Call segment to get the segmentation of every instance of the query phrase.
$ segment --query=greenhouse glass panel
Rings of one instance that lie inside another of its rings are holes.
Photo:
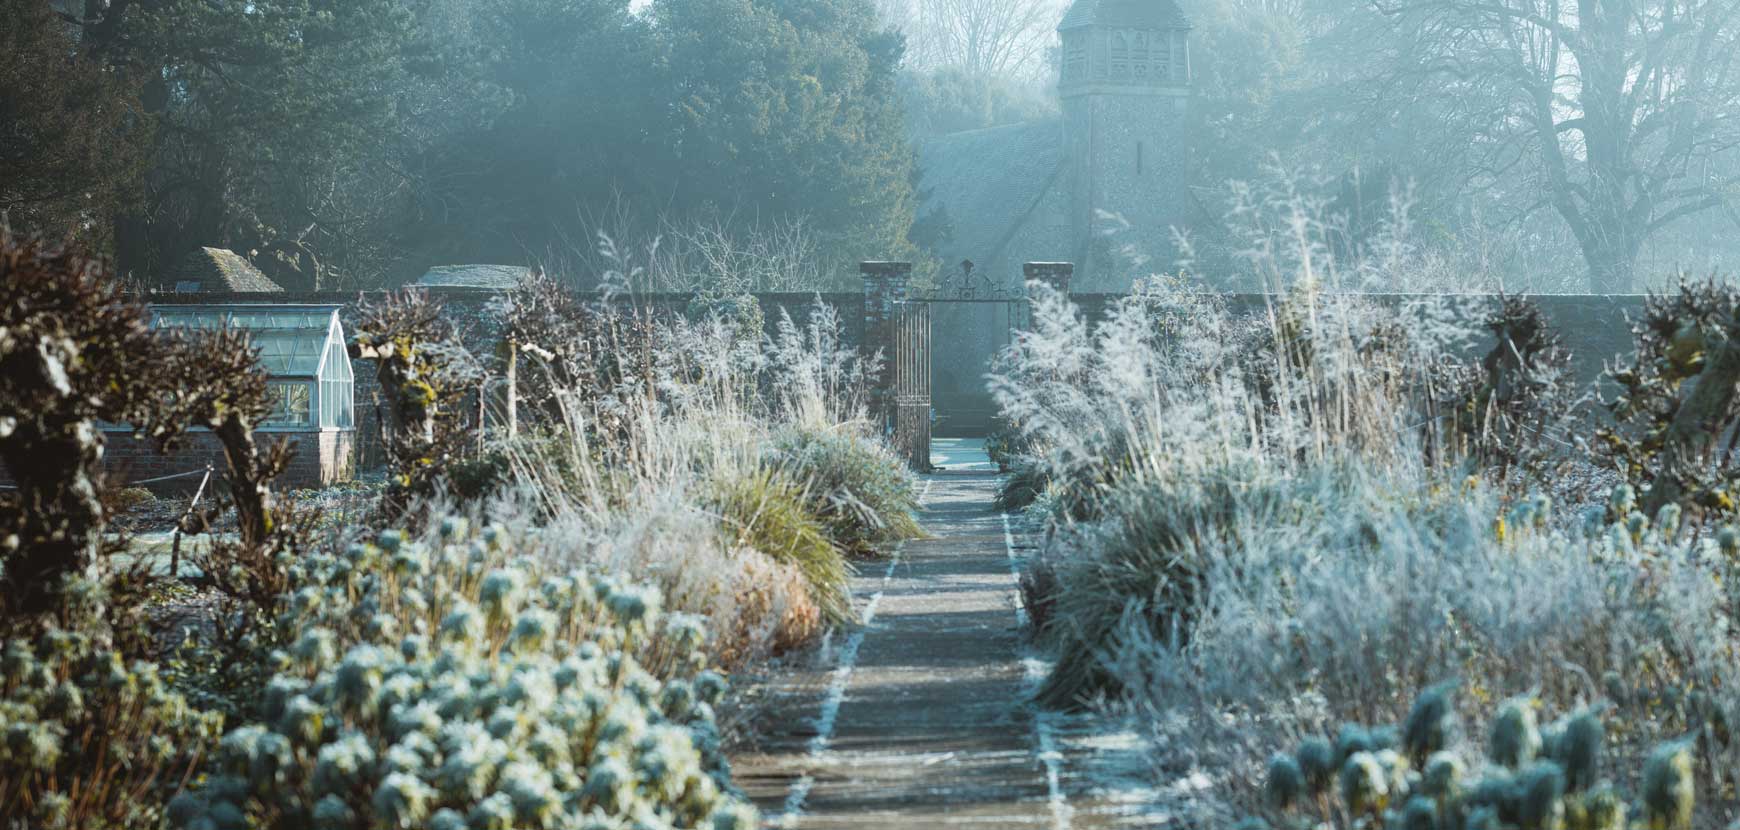
[[[351,369],[347,353],[342,345],[335,341],[329,346],[325,363],[321,372],[321,427],[347,429],[354,428],[354,387]]]
[[[305,382],[284,382],[274,381],[268,383],[268,412],[261,426],[282,427],[305,427],[311,424],[312,386]]]
[[[162,329],[239,329],[247,331],[261,369],[270,377],[271,413],[261,426],[277,428],[299,428],[354,429],[354,379],[336,306],[223,305],[219,306],[163,305],[151,307],[153,326]]]

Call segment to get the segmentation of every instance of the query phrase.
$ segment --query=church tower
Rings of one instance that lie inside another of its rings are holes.
[[[1183,123],[1190,95],[1189,23],[1173,0],[1075,0],[1058,27],[1062,49],[1060,82],[1063,128],[1063,156],[1068,166],[1072,239],[1079,241],[1077,283],[1085,291],[1122,291],[1133,276],[1171,269],[1175,255],[1170,227],[1184,224],[1190,214],[1184,172]],[[1146,264],[1138,268],[1131,257],[1146,257]]]

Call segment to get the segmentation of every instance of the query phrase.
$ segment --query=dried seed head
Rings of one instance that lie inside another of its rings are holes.
[[[1651,754],[1643,769],[1642,799],[1647,819],[1651,827],[1663,830],[1685,830],[1691,826],[1695,800],[1691,748],[1687,740],[1661,745]]]
[[[1321,737],[1311,737],[1302,742],[1296,754],[1298,765],[1305,779],[1309,794],[1313,797],[1319,797],[1327,791],[1335,775],[1336,770],[1334,749],[1328,741]]]
[[[1420,764],[1434,754],[1448,748],[1454,739],[1458,726],[1453,696],[1456,687],[1455,683],[1442,683],[1426,689],[1416,700],[1404,724],[1402,744],[1409,757]]]
[[[1520,797],[1517,810],[1520,824],[1524,830],[1563,830],[1565,819],[1564,799],[1565,779],[1562,767],[1551,761],[1536,761],[1522,774],[1520,782]]]
[[[1496,763],[1512,769],[1519,769],[1538,756],[1542,745],[1542,739],[1538,728],[1532,700],[1526,697],[1518,697],[1507,701],[1501,706],[1492,723],[1489,739],[1489,757]]]
[[[1268,766],[1265,791],[1269,804],[1278,809],[1287,809],[1293,806],[1303,794],[1305,789],[1304,775],[1295,759],[1284,754],[1277,754],[1271,758]]]
[[[1353,723],[1345,723],[1339,729],[1335,744],[1336,764],[1338,768],[1344,766],[1350,757],[1361,752],[1370,752],[1375,748],[1369,731],[1363,726]]]
[[[1567,718],[1560,729],[1560,736],[1551,757],[1563,767],[1568,788],[1574,792],[1593,786],[1599,773],[1600,755],[1604,738],[1604,729],[1601,720],[1592,710],[1585,708]]]
[[[1353,815],[1377,815],[1384,809],[1390,796],[1388,772],[1371,752],[1360,751],[1351,755],[1343,765],[1340,775],[1340,791],[1345,806]]]
[[[1409,799],[1403,809],[1397,824],[1398,830],[1438,830],[1438,810],[1436,802],[1430,798],[1418,795]]]
[[[1460,760],[1450,753],[1441,751],[1431,756],[1426,763],[1421,787],[1424,794],[1441,800],[1450,801],[1460,796],[1463,770]]]

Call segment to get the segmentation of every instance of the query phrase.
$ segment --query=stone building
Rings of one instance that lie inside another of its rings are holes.
[[[935,138],[920,149],[921,185],[927,200],[919,212],[943,211],[953,228],[940,253],[947,264],[971,259],[977,273],[999,286],[1017,286],[1023,262],[1059,260],[1077,263],[1076,291],[1113,292],[1126,290],[1134,276],[1171,268],[1176,258],[1172,228],[1198,225],[1207,215],[1186,186],[1184,124],[1191,93],[1189,22],[1173,0],[1075,0],[1058,27],[1062,48],[1059,86],[1060,118],[960,133]]]

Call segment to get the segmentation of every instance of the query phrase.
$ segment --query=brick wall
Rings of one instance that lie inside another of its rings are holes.
[[[808,324],[817,300],[834,307],[842,324],[843,336],[849,346],[861,343],[864,335],[863,294],[855,292],[770,292],[756,295],[763,309],[767,334],[774,335],[783,310],[800,327]],[[467,348],[485,362],[492,361],[501,327],[492,307],[499,295],[493,291],[450,288],[428,289],[431,296],[443,303],[446,318],[457,327]],[[356,431],[352,439],[356,470],[373,470],[384,462],[381,420],[385,411],[373,361],[353,361]],[[383,299],[385,292],[285,292],[268,295],[241,293],[170,294],[157,296],[164,303],[219,305],[241,303],[324,304],[341,305],[340,316],[347,338],[355,333],[358,305],[363,299]],[[621,301],[657,313],[681,314],[688,310],[692,297],[687,294],[645,294]]]
[[[149,440],[140,440],[125,432],[105,432],[105,470],[123,487],[175,475],[202,471],[209,462],[220,478],[226,469],[221,443],[211,432],[200,431],[186,434],[177,453],[160,454]],[[293,433],[265,432],[256,435],[261,444],[282,439],[289,440],[295,453],[289,468],[278,481],[282,489],[314,489],[349,480],[354,474],[354,451],[355,433],[335,431]],[[156,491],[169,492],[189,491],[197,487],[201,478],[198,474],[144,485]]]
[[[293,468],[286,474],[285,485],[291,487],[316,487],[348,479],[358,470],[372,470],[385,461],[381,441],[381,418],[384,411],[373,361],[353,361],[356,428],[353,432],[291,433],[261,433],[262,440],[284,435],[296,441],[298,452]],[[210,461],[221,474],[224,467],[221,450],[209,433],[191,434],[180,452],[165,457],[125,432],[108,432],[106,458],[109,470],[129,482],[200,470]],[[864,342],[863,294],[855,292],[786,292],[758,294],[769,336],[776,334],[782,310],[800,327],[808,325],[817,300],[835,307],[846,346]],[[490,306],[498,296],[495,292],[463,289],[431,289],[430,294],[442,302],[448,319],[457,326],[468,349],[486,362],[492,359],[500,327]],[[238,293],[160,294],[151,298],[167,304],[299,304],[338,305],[347,338],[354,334],[360,300],[383,298],[383,292],[292,292],[268,294]],[[649,294],[623,301],[657,313],[682,314],[690,307],[690,294]],[[196,487],[198,475],[165,483],[164,487]],[[0,466],[0,485],[10,484],[11,478]]]
[[[1606,363],[1620,356],[1629,357],[1633,351],[1630,320],[1641,315],[1646,295],[1534,295],[1529,298],[1537,303],[1548,321],[1559,333],[1572,356],[1572,373],[1579,384],[1594,382],[1600,377]],[[1484,294],[1444,295],[1453,310],[1464,319],[1475,321],[1482,332],[1482,339],[1473,346],[1475,355],[1484,354],[1493,344],[1478,323],[1493,307],[1493,296]],[[1254,319],[1264,315],[1274,298],[1264,294],[1225,294],[1232,313]],[[1071,297],[1090,322],[1101,319],[1121,294],[1075,294]],[[1373,294],[1367,296],[1382,304],[1395,304],[1411,299],[1419,299],[1421,295]]]

